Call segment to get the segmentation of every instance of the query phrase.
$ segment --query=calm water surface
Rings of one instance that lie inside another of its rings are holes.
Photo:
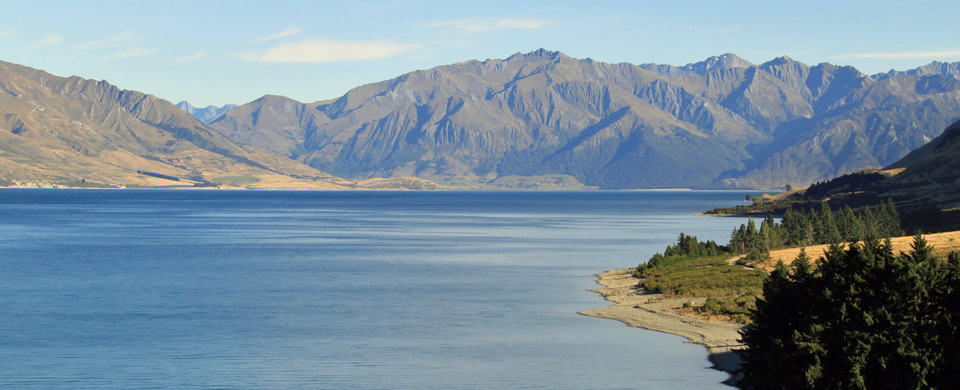
[[[598,271],[633,266],[673,242],[680,231],[725,243],[738,219],[694,217],[695,211],[742,202],[743,192],[364,192],[93,190],[0,190],[0,388],[75,389],[194,388],[200,389],[381,388],[421,389],[471,388],[612,389],[730,389],[719,384],[727,376],[709,368],[704,348],[674,336],[628,327],[618,322],[576,315],[576,311],[608,305],[592,290]]]

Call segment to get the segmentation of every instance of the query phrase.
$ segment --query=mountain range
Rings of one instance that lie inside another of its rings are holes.
[[[436,188],[432,183],[416,179],[400,179],[361,181],[341,179],[280,155],[238,143],[213,130],[169,102],[144,93],[121,89],[106,82],[85,79],[75,76],[67,78],[55,76],[40,70],[0,61],[0,184],[8,186],[172,186],[242,183],[247,188]]]
[[[685,66],[613,64],[575,58],[544,49],[499,60],[470,61],[409,73],[387,81],[360,86],[333,100],[305,103],[279,96],[266,96],[227,112],[208,125],[234,141],[275,152],[337,176],[360,178],[415,176],[443,184],[485,186],[507,177],[567,175],[586,185],[609,188],[693,187],[706,188],[800,186],[861,169],[888,165],[937,136],[942,129],[960,117],[960,63],[935,63],[912,70],[868,76],[851,67],[822,63],[812,67],[783,56],[757,66],[730,53]]]
[[[457,188],[636,188],[675,187],[720,188],[800,186],[864,168],[889,165],[931,140],[960,117],[960,63],[934,63],[912,70],[865,75],[853,68],[822,63],[812,67],[783,56],[757,66],[730,53],[683,66],[597,62],[543,49],[498,60],[470,61],[412,72],[389,80],[357,87],[336,99],[306,103],[271,94],[227,111],[228,106],[197,109],[182,101],[179,107],[146,93],[123,90],[104,81],[60,77],[17,64],[0,63],[0,184],[70,185],[89,182],[118,186],[232,183],[247,187],[280,188],[437,188],[434,183]]]

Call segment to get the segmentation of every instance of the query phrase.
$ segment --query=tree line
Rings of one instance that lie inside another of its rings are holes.
[[[686,235],[681,232],[676,244],[668,245],[662,254],[657,252],[646,262],[639,265],[636,271],[641,272],[646,269],[666,266],[690,259],[728,254],[747,254],[746,260],[759,260],[767,257],[770,250],[824,244],[834,244],[859,241],[869,237],[891,237],[903,235],[899,215],[892,201],[892,199],[874,208],[864,207],[854,210],[847,206],[834,213],[826,202],[822,202],[819,210],[811,209],[804,210],[788,209],[782,217],[781,222],[777,222],[771,214],[761,221],[759,228],[752,218],[733,230],[729,243],[725,246],[717,244],[713,241],[700,242],[695,236]]]
[[[728,247],[733,253],[742,254],[766,253],[770,250],[813,245],[860,241],[867,237],[890,237],[903,235],[900,223],[900,217],[892,201],[887,202],[875,208],[864,207],[854,210],[846,205],[835,214],[826,202],[822,202],[819,210],[810,209],[803,211],[792,209],[787,210],[778,224],[771,215],[761,222],[759,230],[752,219],[733,231]]]
[[[678,238],[677,244],[667,246],[663,254],[659,253],[655,253],[648,261],[639,265],[637,269],[639,273],[646,269],[664,267],[684,261],[699,258],[717,256],[729,253],[729,249],[725,246],[718,245],[715,241],[709,240],[701,243],[696,236],[689,236],[681,232]]]

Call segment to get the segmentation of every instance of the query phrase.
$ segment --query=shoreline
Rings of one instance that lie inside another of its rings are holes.
[[[607,271],[597,275],[597,283],[605,287],[589,291],[597,292],[607,300],[615,303],[614,305],[596,309],[581,311],[577,314],[593,317],[617,320],[631,326],[676,335],[688,339],[690,343],[706,346],[709,361],[714,365],[710,368],[725,372],[732,376],[722,383],[732,385],[734,380],[733,374],[740,366],[740,359],[736,352],[744,347],[740,340],[741,325],[725,322],[708,321],[674,313],[673,309],[680,308],[685,303],[702,304],[705,298],[660,299],[663,295],[647,293],[637,288],[637,279],[632,276],[633,267]]]
[[[727,213],[719,214],[721,213],[713,213],[701,212],[693,214],[694,216],[703,217],[752,217],[761,216],[764,218],[768,215],[772,214],[775,216],[780,216],[779,214],[773,213],[764,213],[760,212],[756,213],[739,213],[735,214]]]

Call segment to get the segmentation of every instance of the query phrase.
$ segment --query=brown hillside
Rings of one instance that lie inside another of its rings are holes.
[[[359,185],[356,181],[344,181],[283,156],[242,145],[207,127],[169,102],[141,92],[123,90],[104,81],[87,80],[76,76],[65,78],[15,64],[0,62],[0,186],[75,186],[82,181],[89,185],[124,186],[183,186],[221,176],[244,175],[259,177],[259,186],[294,188],[351,188]],[[186,179],[179,182],[142,175],[137,171],[145,171]]]

